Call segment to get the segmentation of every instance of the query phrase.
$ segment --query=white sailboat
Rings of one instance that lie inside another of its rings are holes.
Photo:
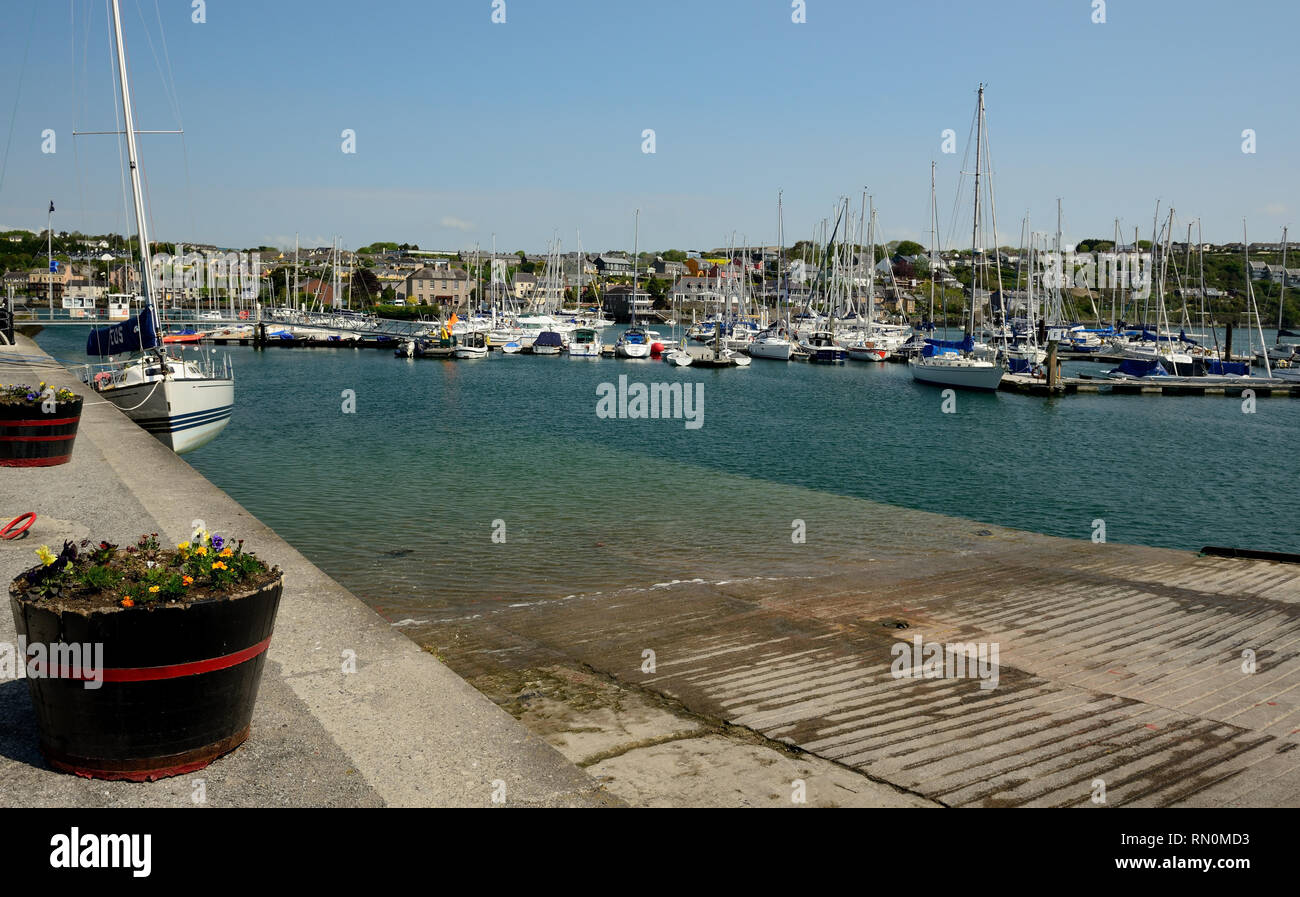
[[[631,308],[631,326],[620,336],[615,346],[615,355],[620,358],[639,359],[650,357],[652,343],[646,331],[636,325],[636,299],[638,283],[639,266],[637,258],[639,247],[639,209],[635,211],[634,236],[633,271],[634,272]]]
[[[938,340],[929,340],[921,354],[909,359],[909,366],[915,381],[929,384],[979,390],[996,390],[1001,382],[1003,370],[1000,364],[978,358],[973,354],[974,310],[979,282],[978,273],[980,226],[980,175],[984,120],[984,89],[981,83],[978,94],[976,149],[976,165],[974,179],[974,218],[972,240],[972,276],[969,314],[964,338],[960,343],[948,344]]]
[[[747,349],[748,355],[753,358],[789,361],[794,353],[795,344],[784,336],[781,328],[776,324],[761,333],[750,342]]]
[[[227,424],[234,408],[234,382],[227,356],[219,366],[204,358],[185,358],[179,348],[164,347],[159,331],[156,292],[152,278],[152,259],[142,187],[142,173],[136,139],[126,52],[119,2],[111,0],[118,75],[124,114],[127,155],[140,252],[142,309],[139,315],[123,323],[96,330],[88,342],[88,354],[108,356],[109,362],[90,366],[86,380],[101,396],[121,409],[127,416],[178,454],[193,450],[214,439]],[[111,356],[125,352],[128,357],[114,361]]]

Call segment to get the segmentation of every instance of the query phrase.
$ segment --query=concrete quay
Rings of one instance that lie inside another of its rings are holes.
[[[157,532],[166,545],[188,539],[193,521],[203,519],[208,530],[242,540],[261,557],[285,570],[285,588],[248,742],[197,773],[145,784],[94,781],[52,771],[40,757],[27,684],[19,678],[0,682],[0,805],[97,807],[162,806],[601,806],[621,804],[584,772],[401,633],[177,456],[93,394],[25,337],[14,347],[0,347],[0,382],[69,386],[87,399],[70,464],[48,468],[0,468],[0,524],[28,510],[39,516],[26,537],[0,544],[0,579],[5,583],[35,563],[34,548],[87,537],[131,544],[141,533]],[[17,643],[8,606],[0,615],[0,643]],[[343,672],[349,654],[355,655],[355,672]]]

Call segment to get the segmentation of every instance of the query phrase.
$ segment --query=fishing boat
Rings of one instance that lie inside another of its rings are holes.
[[[489,346],[487,334],[481,331],[475,331],[457,337],[453,354],[457,360],[485,358],[489,352]]]
[[[119,324],[94,329],[87,342],[87,355],[108,358],[106,362],[87,366],[86,381],[101,397],[120,408],[127,416],[177,454],[192,451],[213,440],[228,424],[234,405],[234,380],[227,355],[219,364],[210,356],[185,357],[178,347],[167,347],[160,337],[150,240],[142,186],[143,174],[137,146],[128,65],[119,0],[112,0],[111,6],[118,79],[121,95],[128,168],[139,248],[142,308],[138,315]]]
[[[568,350],[571,357],[599,357],[602,349],[602,343],[600,335],[596,329],[588,327],[580,327],[574,331],[570,339]]]
[[[986,264],[987,258],[980,248],[981,221],[980,212],[980,182],[985,116],[983,84],[978,89],[976,145],[976,164],[974,173],[971,300],[964,338],[959,342],[927,339],[920,353],[910,358],[908,362],[914,381],[926,384],[975,390],[996,390],[1001,382],[1003,371],[1001,364],[976,356],[976,345],[972,335],[975,329],[975,298],[982,262]]]

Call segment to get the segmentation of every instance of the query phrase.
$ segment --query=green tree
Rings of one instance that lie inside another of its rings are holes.
[[[350,281],[349,294],[354,303],[373,304],[383,291],[376,275],[369,268],[359,268],[354,270]]]

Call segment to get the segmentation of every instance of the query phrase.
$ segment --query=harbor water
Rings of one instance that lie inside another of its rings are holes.
[[[1300,552],[1299,401],[1261,398],[1247,414],[1240,398],[1073,395],[1050,400],[1011,394],[958,393],[946,412],[940,390],[914,383],[906,365],[855,363],[829,367],[755,360],[748,369],[700,370],[647,361],[492,355],[476,361],[397,359],[388,350],[228,348],[236,374],[236,410],[224,433],[184,459],[342,583],[396,620],[472,614],[477,607],[684,581],[771,577],[775,583],[833,571],[836,563],[866,564],[884,548],[881,530],[895,525],[891,505],[1077,539],[1093,539],[1102,523],[1106,540],[1196,551],[1206,544]],[[703,384],[698,429],[685,418],[630,419],[597,415],[601,390],[618,389],[620,374],[631,384]],[[47,328],[37,342],[64,362],[83,361],[84,328]],[[903,541],[925,551],[943,551],[942,535],[919,529]]]

